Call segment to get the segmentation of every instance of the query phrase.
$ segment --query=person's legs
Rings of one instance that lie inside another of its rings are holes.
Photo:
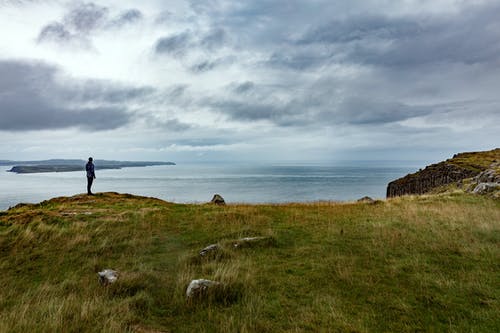
[[[87,177],[87,194],[90,195],[92,194],[91,189],[91,188],[93,181],[93,177]]]

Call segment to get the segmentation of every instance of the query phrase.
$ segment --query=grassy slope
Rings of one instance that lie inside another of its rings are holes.
[[[489,167],[492,163],[500,161],[500,148],[497,148],[489,151],[475,152],[469,152],[461,153],[456,155],[451,159],[447,160],[446,162],[459,166],[463,168],[479,172],[483,171]]]
[[[500,201],[488,198],[463,194],[396,198],[375,204],[233,205],[222,207],[207,205],[181,205],[166,203],[159,200],[107,193],[92,197],[80,196],[56,199],[34,206],[19,207],[0,214],[0,332],[124,332],[389,332],[495,332],[500,330]],[[227,246],[223,257],[213,260],[195,261],[197,251],[209,244],[252,235],[267,235],[276,238],[276,245],[235,250]],[[184,295],[186,285],[194,278],[216,279],[228,285],[229,300],[187,304]],[[116,284],[105,287],[98,285],[96,271],[105,268],[118,269],[122,275]]]

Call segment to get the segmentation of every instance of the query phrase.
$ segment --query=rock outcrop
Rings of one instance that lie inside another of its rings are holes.
[[[224,205],[226,204],[225,201],[222,196],[218,194],[214,194],[213,199],[212,197],[211,203],[217,205]]]
[[[358,203],[364,203],[373,204],[377,201],[372,198],[368,196],[365,196],[357,200]]]
[[[472,177],[478,174],[478,172],[460,167],[446,162],[439,163],[429,166],[422,170],[389,183],[387,189],[387,197],[394,197],[409,194],[424,194],[437,187],[450,184],[468,178]]]
[[[465,153],[457,154],[452,158],[442,162],[428,166],[424,169],[396,180],[389,183],[387,189],[387,198],[410,194],[424,194],[438,187],[444,186],[455,183],[461,184],[463,180],[474,177],[476,185],[483,182],[494,183],[500,179],[496,172],[498,163],[500,160],[500,147],[491,151]]]

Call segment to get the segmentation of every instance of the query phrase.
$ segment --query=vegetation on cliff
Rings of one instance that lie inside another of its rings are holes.
[[[459,182],[463,180],[476,176],[494,165],[495,170],[500,174],[500,168],[494,164],[500,162],[500,147],[491,151],[475,152],[469,152],[457,154],[452,158],[442,162],[428,166],[424,169],[396,180],[389,183],[387,189],[387,197],[392,197],[410,194],[422,194],[427,193],[439,187]]]
[[[35,205],[21,205],[0,214],[0,332],[341,332],[413,332],[418,331],[499,332],[500,293],[498,273],[500,269],[500,201],[487,197],[458,193],[416,197],[410,196],[371,203],[328,203],[269,205],[184,205],[168,203],[160,200],[113,193],[52,199]],[[207,279],[223,282],[227,296],[198,302],[187,302],[184,294],[191,279]],[[262,246],[236,248],[228,245],[234,238],[267,236],[274,240]],[[118,281],[108,286],[100,285],[96,272],[106,268],[118,270]],[[221,245],[222,255],[202,257],[197,252],[213,243]]]

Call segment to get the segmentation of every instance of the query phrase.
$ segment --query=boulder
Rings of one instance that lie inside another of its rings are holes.
[[[496,163],[495,163],[490,166],[490,168],[478,174],[474,179],[477,183],[500,183],[500,174],[495,170],[500,167],[500,165]]]
[[[357,202],[361,203],[365,203],[374,204],[376,201],[370,197],[368,196],[364,196],[366,197],[363,197],[357,200]]]
[[[484,194],[495,191],[495,190],[500,189],[500,184],[498,183],[480,183],[474,188],[473,193],[476,194]]]
[[[199,253],[199,255],[203,257],[207,256],[211,254],[214,254],[220,250],[220,246],[217,244],[212,244],[202,249]]]
[[[224,205],[226,204],[225,201],[221,195],[217,194],[215,194],[212,199],[211,202],[213,204],[220,205]]]
[[[215,287],[220,286],[221,286],[221,283],[219,282],[203,279],[194,279],[196,280],[192,280],[188,286],[186,291],[186,295],[187,299],[191,299],[199,297],[202,297],[207,295],[209,290]]]
[[[111,269],[106,269],[102,271],[97,273],[99,277],[99,282],[104,285],[110,284],[116,282],[118,275],[116,271]]]

